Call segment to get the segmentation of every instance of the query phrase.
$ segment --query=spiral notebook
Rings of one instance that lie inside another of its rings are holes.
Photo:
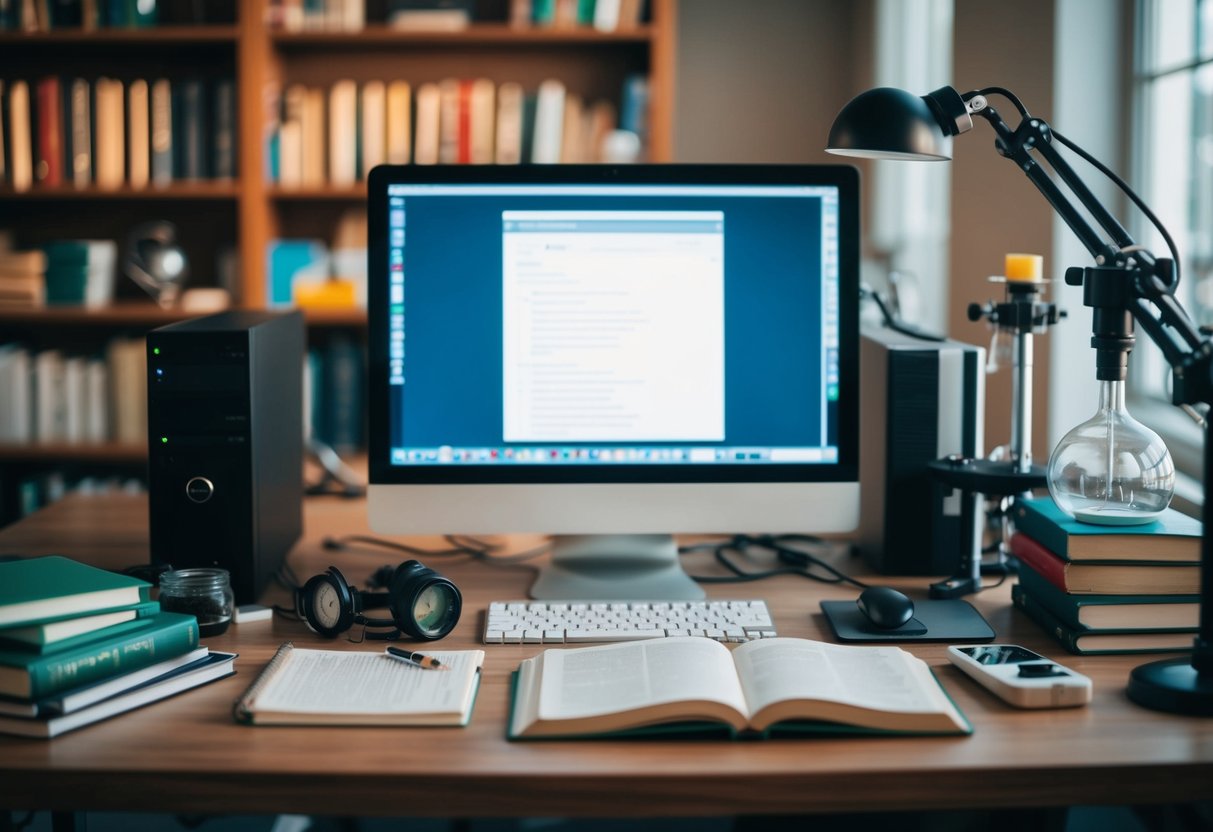
[[[445,669],[425,669],[390,658],[382,652],[300,649],[287,641],[233,706],[233,715],[239,723],[269,725],[463,726],[469,722],[478,690],[484,651],[426,651],[427,655],[439,659]]]

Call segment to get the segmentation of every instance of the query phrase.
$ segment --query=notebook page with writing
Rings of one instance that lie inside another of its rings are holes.
[[[264,673],[237,704],[236,718],[260,724],[464,724],[473,706],[484,651],[427,652],[441,661],[446,670],[424,669],[390,658],[381,652],[362,652],[302,649],[284,645]]]

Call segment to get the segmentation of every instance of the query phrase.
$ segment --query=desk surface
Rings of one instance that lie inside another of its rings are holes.
[[[1007,585],[981,594],[975,602],[1005,642],[1019,643],[1063,662],[1095,680],[1094,703],[1084,709],[1030,712],[1013,710],[948,665],[943,645],[914,645],[975,726],[968,738],[820,738],[749,742],[686,740],[627,740],[508,743],[504,737],[509,673],[538,646],[489,646],[478,703],[468,728],[409,729],[248,727],[232,723],[230,705],[283,641],[335,649],[365,649],[365,645],[318,639],[302,624],[282,619],[232,628],[207,644],[240,653],[235,676],[47,742],[0,737],[0,808],[30,809],[164,810],[177,812],[475,816],[684,816],[858,810],[1131,803],[1193,800],[1213,796],[1213,720],[1155,714],[1130,704],[1123,691],[1129,670],[1142,656],[1070,657],[1011,607]],[[0,551],[27,554],[61,553],[113,567],[147,560],[146,501],[140,498],[70,498],[0,532]],[[394,556],[377,550],[329,553],[319,546],[324,535],[366,532],[365,504],[315,498],[307,503],[304,535],[289,562],[302,579],[335,564],[358,585]],[[715,597],[764,597],[782,635],[827,639],[818,600],[854,598],[855,590],[784,577],[753,584],[708,587]],[[524,597],[531,572],[431,558],[428,563],[454,579],[466,595],[464,617],[443,648],[476,648],[488,600]],[[923,578],[885,581],[922,597]],[[714,568],[707,555],[691,555],[687,567],[705,573]],[[286,592],[271,588],[266,598],[284,604]]]

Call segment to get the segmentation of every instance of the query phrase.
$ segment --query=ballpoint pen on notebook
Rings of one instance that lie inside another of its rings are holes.
[[[438,659],[421,653],[405,650],[388,645],[385,649],[385,654],[390,657],[409,664],[426,669],[438,669],[443,670],[447,669]]]

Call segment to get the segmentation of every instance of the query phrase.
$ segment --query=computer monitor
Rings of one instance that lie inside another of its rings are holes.
[[[533,598],[695,599],[704,593],[681,570],[671,533],[828,532],[852,530],[858,520],[858,176],[847,166],[384,166],[369,175],[369,512],[372,529],[387,534],[543,532],[557,535],[553,557],[531,590]]]

